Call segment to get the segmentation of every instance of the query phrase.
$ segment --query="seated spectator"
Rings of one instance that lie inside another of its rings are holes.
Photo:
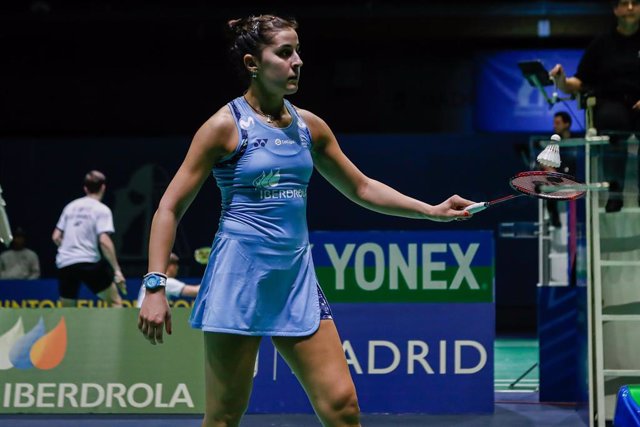
[[[0,254],[0,279],[38,279],[40,276],[40,266],[39,259],[36,253],[26,247],[26,232],[21,228],[17,228],[13,233],[13,240],[9,249]]]
[[[179,269],[179,257],[174,253],[170,253],[169,261],[166,272],[167,278],[165,292],[166,296],[175,298],[182,297],[195,297],[199,291],[200,285],[189,285],[177,279],[176,279]],[[137,301],[137,307],[141,307],[146,291],[145,286],[141,286]]]

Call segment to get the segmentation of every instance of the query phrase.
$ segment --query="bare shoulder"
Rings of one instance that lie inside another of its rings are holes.
[[[332,136],[331,130],[325,121],[321,118],[315,114],[307,110],[296,107],[296,109],[307,125],[311,133],[312,138],[315,144],[317,143],[325,141]]]
[[[223,156],[234,151],[238,141],[238,135],[234,119],[228,107],[226,105],[221,108],[208,119],[204,123],[197,131],[193,139],[193,144],[201,145],[205,149],[214,151],[219,156]]]
[[[311,126],[326,125],[326,124],[320,117],[313,113],[308,110],[303,109],[296,106],[293,106],[310,128]]]

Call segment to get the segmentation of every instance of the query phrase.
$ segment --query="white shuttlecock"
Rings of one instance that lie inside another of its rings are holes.
[[[558,142],[562,139],[559,135],[555,134],[550,137],[553,142],[548,145],[537,157],[537,161],[542,165],[548,167],[558,168],[561,164]]]

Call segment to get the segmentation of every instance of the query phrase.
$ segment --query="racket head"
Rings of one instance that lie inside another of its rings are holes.
[[[544,199],[567,200],[574,200],[583,196],[587,190],[565,188],[575,186],[579,187],[585,184],[580,182],[572,176],[562,173],[543,171],[525,171],[517,174],[510,179],[510,185],[515,191],[530,196]],[[558,191],[548,192],[543,192],[539,189],[544,186],[555,186],[559,187]]]

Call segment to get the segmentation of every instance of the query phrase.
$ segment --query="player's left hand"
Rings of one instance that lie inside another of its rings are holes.
[[[440,204],[433,207],[433,216],[431,217],[434,221],[445,222],[449,222],[455,220],[465,220],[471,218],[472,214],[464,209],[468,206],[474,203],[457,195],[453,195]]]
[[[638,101],[633,105],[632,110],[639,111],[640,111],[640,100]]]

